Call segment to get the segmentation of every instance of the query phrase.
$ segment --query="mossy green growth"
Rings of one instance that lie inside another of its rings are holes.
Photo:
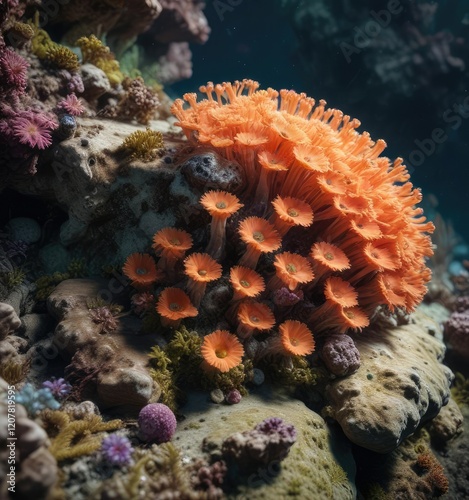
[[[161,133],[148,128],[144,131],[138,130],[126,137],[120,148],[128,153],[132,159],[139,159],[143,161],[151,161],[155,159],[159,150],[164,147],[163,137]]]
[[[178,388],[181,384],[186,387],[197,386],[200,378],[200,364],[202,360],[200,353],[200,347],[203,341],[196,332],[192,332],[183,327],[173,333],[173,337],[164,349],[158,346],[154,346],[149,355],[151,368],[150,373],[153,378],[160,386],[162,392],[161,401],[175,411],[177,405],[177,400],[180,399],[181,393]]]
[[[84,63],[90,63],[101,69],[106,75],[111,85],[115,86],[123,82],[124,76],[120,69],[119,63],[106,45],[93,34],[88,37],[85,36],[78,39],[75,43],[80,49],[82,53],[82,58]]]
[[[176,394],[177,389],[174,374],[170,369],[171,361],[167,356],[164,350],[158,346],[154,346],[149,354],[151,367],[150,370],[150,374],[155,381],[159,386],[161,390],[160,402],[166,405],[174,411],[177,409]]]
[[[454,400],[460,407],[469,405],[469,379],[466,379],[462,373],[456,371],[455,376],[454,384],[451,390],[451,395]]]
[[[209,498],[205,492],[195,492],[191,484],[189,468],[184,467],[179,450],[171,443],[165,443],[159,446],[155,445],[148,449],[137,449],[133,456],[135,462],[127,474],[123,474],[121,470],[117,471],[112,478],[105,481],[92,499],[101,499],[104,491],[109,498],[135,499],[140,498],[182,498],[192,500]]]
[[[292,356],[286,364],[283,359],[279,359],[277,362],[265,367],[266,371],[271,374],[274,379],[283,385],[293,386],[306,385],[315,385],[320,375],[317,369],[311,367],[307,360],[303,357],[297,356]]]
[[[47,50],[45,59],[51,64],[56,67],[70,71],[75,71],[79,69],[80,65],[78,57],[74,52],[67,47],[55,43]]]
[[[100,448],[103,437],[103,432],[113,431],[122,428],[123,424],[121,420],[112,420],[105,423],[100,416],[93,414],[88,414],[82,419],[74,419],[68,412],[57,410],[44,410],[40,416],[44,427],[50,438],[50,443],[49,450],[58,462],[69,459],[72,459],[91,454]]]
[[[30,369],[30,361],[18,363],[13,360],[15,359],[8,361],[0,363],[0,377],[4,379],[9,385],[17,385],[21,382],[25,380],[28,373]]]
[[[70,276],[70,278],[83,278],[87,276],[88,276],[88,272],[86,264],[84,259],[72,259],[69,264],[67,270],[67,271]]]
[[[8,272],[4,272],[0,273],[0,282],[6,287],[9,292],[14,289],[18,286],[22,284],[26,277],[26,274],[24,270],[20,268],[14,268]]]
[[[65,280],[70,278],[70,275],[67,273],[61,273],[57,272],[50,275],[45,275],[38,278],[35,283],[36,289],[35,297],[37,301],[45,301],[49,296],[58,284]]]
[[[225,394],[231,390],[236,389],[244,396],[248,393],[244,385],[247,378],[246,374],[252,370],[252,361],[248,359],[242,363],[226,372],[221,372],[215,369],[203,370],[202,373],[202,387],[208,390],[219,389]]]

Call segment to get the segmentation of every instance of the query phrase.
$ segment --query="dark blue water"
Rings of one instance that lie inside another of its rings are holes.
[[[361,119],[362,129],[369,131],[374,139],[383,138],[388,143],[387,156],[403,156],[411,172],[414,185],[422,188],[424,195],[434,194],[439,203],[437,208],[445,218],[453,221],[457,231],[469,241],[469,141],[469,100],[468,83],[469,55],[468,2],[441,1],[436,12],[425,20],[426,10],[417,16],[415,4],[409,0],[395,1],[397,6],[388,19],[384,13],[390,2],[338,2],[330,5],[329,16],[316,25],[317,20],[300,14],[306,9],[315,9],[313,16],[328,2],[291,0],[289,9],[280,7],[281,2],[266,0],[227,0],[220,2],[208,1],[205,12],[212,30],[209,41],[203,46],[193,46],[193,78],[172,85],[172,96],[195,90],[208,81],[220,82],[246,78],[258,80],[263,87],[290,88],[307,93],[316,99],[325,98],[329,105]],[[381,51],[369,46],[354,45],[355,29],[368,30],[373,36],[372,12],[381,13],[382,24],[378,35],[369,37],[372,45],[377,40],[384,39]],[[410,48],[393,47],[387,34],[407,37],[408,30],[416,28],[425,41],[421,47],[410,44]],[[385,68],[390,81],[383,84],[377,80],[376,71],[381,63]],[[339,26],[338,31],[332,35],[327,31],[329,25]],[[401,64],[402,57],[411,58],[410,67]],[[450,37],[448,43],[438,42],[439,37]],[[414,63],[420,56],[424,62]],[[343,5],[349,5],[346,14]]]

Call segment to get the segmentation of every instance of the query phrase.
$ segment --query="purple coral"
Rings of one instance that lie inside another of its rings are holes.
[[[291,447],[296,442],[297,434],[295,427],[291,424],[286,423],[282,418],[272,417],[263,421],[259,424],[251,431],[239,432],[232,435],[225,440],[222,445],[222,452],[225,457],[229,459],[233,459],[243,467],[249,469],[260,464],[266,464],[276,461],[281,461],[287,456]]]
[[[43,382],[42,386],[49,389],[54,397],[57,399],[61,399],[65,397],[69,394],[72,387],[70,384],[65,381],[65,379],[61,378],[58,379],[52,378],[53,379]]]
[[[227,403],[231,405],[236,404],[237,404],[242,400],[242,396],[240,392],[236,389],[232,389],[227,393],[225,398]]]
[[[67,95],[64,99],[59,102],[58,107],[64,110],[68,113],[73,116],[79,116],[83,113],[85,109],[82,103],[81,99],[77,98],[75,94],[71,93],[71,94]]]
[[[170,441],[176,429],[177,425],[176,417],[169,407],[161,403],[152,403],[143,407],[139,414],[138,423],[140,435],[145,442],[154,442],[158,444]]]
[[[118,323],[111,310],[106,306],[102,306],[90,310],[89,314],[92,321],[100,326],[100,333],[110,333],[118,328]]]
[[[329,371],[336,376],[344,376],[356,372],[360,366],[360,354],[351,337],[345,334],[331,334],[325,341],[320,353],[321,358]]]
[[[105,460],[112,465],[123,466],[129,465],[132,459],[132,452],[134,451],[128,437],[115,433],[109,435],[103,439],[101,447],[101,452]]]
[[[444,338],[450,345],[454,352],[458,354],[461,358],[469,359],[469,309],[462,312],[454,312],[446,322],[444,326]]]
[[[289,290],[285,286],[273,292],[272,299],[275,304],[280,307],[290,307],[294,305],[303,300],[304,296],[303,292],[304,291],[300,290],[293,292]]]
[[[194,464],[192,468],[195,473],[191,479],[193,489],[199,491],[201,490],[207,492],[207,498],[222,498],[223,494],[221,487],[223,483],[227,470],[226,464],[223,460],[217,461],[210,465],[200,459]]]
[[[140,292],[142,293],[137,293],[132,296],[131,301],[134,312],[138,315],[141,315],[150,310],[155,303],[155,299],[154,295],[148,292]]]

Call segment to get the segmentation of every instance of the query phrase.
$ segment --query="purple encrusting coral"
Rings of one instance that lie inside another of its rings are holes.
[[[94,323],[98,324],[101,328],[100,333],[109,333],[116,330],[118,326],[118,323],[111,310],[105,306],[94,308],[93,310],[92,308],[89,313],[91,318]]]
[[[161,403],[152,403],[143,407],[139,414],[138,423],[140,435],[145,442],[154,442],[158,444],[170,441],[176,429],[177,425],[176,417],[169,407]]]
[[[295,427],[291,424],[286,423],[282,418],[272,417],[266,419],[260,423],[252,431],[238,432],[228,437],[222,444],[222,454],[228,459],[233,459],[242,467],[247,469],[255,467],[259,464],[268,464],[275,460],[283,460],[288,454],[291,447],[295,442],[297,437],[297,433]]]
[[[125,466],[130,464],[132,460],[132,454],[134,450],[131,445],[129,439],[125,436],[115,433],[109,435],[103,439],[101,447],[101,452],[105,460],[112,465],[121,466]]]
[[[290,307],[294,305],[303,300],[304,296],[303,291],[299,290],[294,292],[289,290],[285,287],[281,287],[281,288],[275,291],[272,298],[276,306],[283,307]]]
[[[72,386],[62,378],[57,379],[53,378],[50,380],[44,381],[42,385],[45,388],[49,389],[53,395],[57,399],[61,399],[65,397],[70,393]]]
[[[361,363],[360,358],[360,354],[352,338],[345,334],[332,334],[327,337],[321,350],[320,351],[320,356],[329,371],[336,376],[343,376],[348,375],[357,371]]]
[[[148,311],[155,304],[155,300],[154,295],[148,292],[140,292],[142,293],[137,293],[132,296],[131,301],[134,312],[138,315],[141,315]]]

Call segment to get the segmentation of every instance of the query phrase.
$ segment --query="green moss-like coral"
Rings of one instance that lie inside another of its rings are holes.
[[[10,291],[14,289],[18,286],[22,284],[27,274],[20,268],[15,268],[8,272],[4,272],[0,273],[0,282],[5,286],[8,291]]]
[[[181,393],[178,388],[179,385],[197,385],[199,368],[202,359],[200,355],[200,347],[202,343],[202,339],[198,336],[196,332],[190,332],[184,327],[175,332],[173,337],[164,350],[158,346],[154,346],[149,355],[151,368],[150,373],[153,378],[159,385],[162,392],[160,401],[175,410],[177,406],[177,400],[181,398]]]
[[[56,410],[57,411],[45,410],[41,415],[41,419],[46,430],[51,440],[49,450],[58,462],[69,459],[77,458],[81,456],[90,454],[96,451],[100,448],[103,437],[102,432],[109,431],[113,431],[121,428],[123,424],[121,420],[115,420],[104,422],[100,416],[92,414],[88,414],[82,419],[73,419],[71,415],[64,411]]]
[[[35,283],[36,287],[36,292],[35,297],[37,301],[43,301],[47,299],[57,285],[61,282],[71,277],[68,273],[59,273],[57,272],[51,275],[45,275],[38,278]]]
[[[95,35],[81,37],[74,43],[80,48],[82,55],[83,63],[90,63],[101,69],[106,75],[112,85],[117,85],[123,81],[124,76],[120,69],[119,63],[115,58],[108,46],[105,46]]]
[[[467,379],[459,372],[455,372],[455,378],[454,385],[451,389],[451,395],[454,400],[460,407],[469,405],[469,379]]]
[[[154,445],[148,450],[137,450],[134,454],[135,465],[132,466],[128,474],[123,475],[121,471],[116,472],[113,477],[105,481],[95,494],[93,498],[97,500],[102,498],[102,493],[106,491],[106,498],[136,499],[141,498],[179,498],[188,500],[205,499],[209,498],[205,492],[197,492],[193,490],[190,478],[190,471],[183,466],[180,453],[172,443],[165,443],[159,446]]]
[[[55,44],[47,50],[46,55],[46,60],[53,65],[59,68],[68,70],[69,71],[75,71],[79,69],[80,65],[78,57],[73,51],[66,47],[58,44]]]
[[[145,161],[150,161],[156,158],[158,150],[164,147],[163,137],[161,133],[148,128],[144,131],[138,130],[126,137],[126,138],[120,147],[120,149],[127,151],[132,159],[139,159]]]
[[[0,378],[2,378],[10,385],[17,385],[21,382],[25,380],[30,368],[30,362],[16,362],[13,358],[13,360],[5,362],[0,363]]]

